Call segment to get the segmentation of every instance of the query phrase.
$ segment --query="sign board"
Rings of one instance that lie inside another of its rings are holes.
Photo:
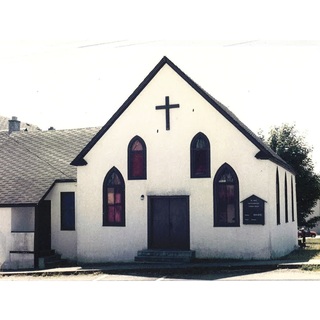
[[[253,195],[248,198],[242,201],[243,203],[243,224],[255,224],[264,225],[265,223],[265,201],[258,197],[254,195]]]

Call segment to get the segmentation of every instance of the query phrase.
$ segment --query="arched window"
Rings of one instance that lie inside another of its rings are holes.
[[[237,176],[235,172],[230,165],[224,163],[217,172],[214,179],[214,227],[236,227],[240,225],[239,218],[239,184]]]
[[[135,136],[130,142],[128,146],[128,179],[130,180],[141,179],[146,179],[146,146],[142,138]]]
[[[278,169],[277,167],[276,178],[276,213],[277,225],[280,225],[281,221],[280,216],[280,190],[279,173]]]
[[[210,172],[210,144],[208,138],[202,133],[198,133],[193,139],[191,143],[190,150],[191,174],[191,178],[201,178],[210,177],[211,173]]]
[[[125,186],[123,178],[120,172],[114,167],[108,172],[104,180],[103,187],[103,226],[125,226]]]

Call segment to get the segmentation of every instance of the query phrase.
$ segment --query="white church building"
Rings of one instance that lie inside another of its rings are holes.
[[[226,107],[206,92],[165,56],[102,128],[91,128],[83,140],[78,133],[86,129],[75,130],[79,144],[66,156],[65,169],[58,168],[58,164],[52,163],[49,181],[31,202],[22,195],[11,196],[17,193],[17,187],[5,192],[6,186],[0,184],[0,265],[1,269],[36,267],[41,267],[41,259],[46,253],[54,251],[64,258],[80,263],[95,263],[132,261],[142,259],[156,252],[170,255],[174,252],[186,252],[196,259],[274,259],[286,255],[295,249],[298,243],[295,180],[295,174],[292,168],[267,146]],[[11,139],[22,139],[27,144],[30,136],[56,134],[57,140],[60,134],[58,130],[54,132],[21,132],[8,135],[2,144],[6,145]],[[2,191],[6,193],[10,201],[1,196]],[[23,169],[16,179],[19,185],[19,175],[23,178]],[[32,156],[38,156],[36,147]],[[34,184],[31,176],[28,184]],[[65,140],[71,131],[63,136]]]

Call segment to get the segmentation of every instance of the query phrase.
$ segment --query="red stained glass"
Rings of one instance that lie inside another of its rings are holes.
[[[115,193],[115,204],[121,204],[121,193]]]
[[[112,223],[113,222],[115,222],[115,207],[113,206],[108,206],[108,221]]]
[[[114,215],[115,222],[116,222],[120,223],[121,221],[122,209],[121,205],[119,206],[115,206],[115,217]]]
[[[144,173],[144,161],[143,152],[134,152],[132,155],[131,159],[131,163],[132,177],[142,177]]]
[[[136,140],[133,144],[131,150],[134,151],[143,151],[143,147],[140,141]]]
[[[114,202],[114,188],[108,188],[108,204],[113,204]]]
[[[199,133],[199,134],[195,136],[191,143],[191,177],[195,178],[208,177],[210,176],[210,145],[208,140],[203,134]]]
[[[146,148],[144,143],[142,139],[138,137],[136,137],[130,142],[129,149],[128,159],[129,169],[128,175],[129,179],[146,179]]]
[[[104,201],[103,205],[104,209],[103,224],[105,226],[124,226],[125,224],[124,207],[125,209],[125,186],[121,175],[119,171],[115,169],[109,173],[106,177],[104,187]]]
[[[220,222],[225,222],[223,223],[231,224],[235,222],[236,215],[235,206],[235,199],[234,186],[232,185],[219,185],[219,200],[218,198],[219,204],[219,218]]]
[[[196,150],[195,153],[195,163],[194,165],[195,169],[195,173],[198,175],[202,175],[206,174],[208,170],[207,155],[207,150]]]
[[[215,192],[215,226],[239,226],[239,189],[237,177],[233,170],[229,165],[226,165],[220,169],[215,179],[215,186],[214,184]]]

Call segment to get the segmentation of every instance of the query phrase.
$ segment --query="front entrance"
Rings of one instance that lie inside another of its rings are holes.
[[[189,196],[152,196],[148,198],[148,245],[149,249],[176,250],[190,250],[189,212]]]
[[[45,200],[40,202],[36,208],[35,219],[35,255],[36,265],[38,257],[49,255],[51,252],[51,201]]]

